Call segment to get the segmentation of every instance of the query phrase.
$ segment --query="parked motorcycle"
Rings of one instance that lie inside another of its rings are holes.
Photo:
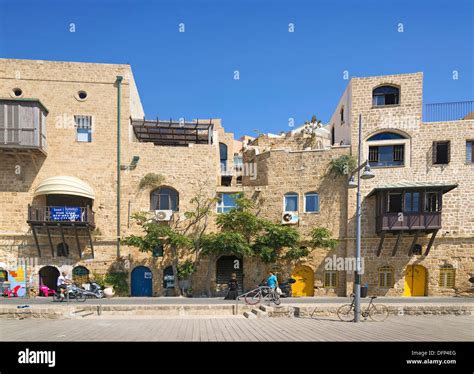
[[[84,294],[85,292],[86,297],[89,296],[99,298],[103,298],[104,296],[104,292],[101,287],[97,283],[93,282],[89,282],[88,285],[89,286],[85,289],[83,289]]]
[[[80,302],[84,302],[87,298],[86,293],[85,295],[85,290],[80,288],[73,284],[70,285],[67,285],[66,290],[62,290],[64,291],[62,292],[59,290],[54,293],[53,297],[53,301],[56,301],[60,302],[64,301],[68,299],[72,299],[77,301]]]
[[[291,278],[289,278],[286,282],[280,283],[279,286],[282,292],[283,293],[279,296],[282,297],[292,297],[292,290],[291,285],[295,283],[296,281],[295,279]]]

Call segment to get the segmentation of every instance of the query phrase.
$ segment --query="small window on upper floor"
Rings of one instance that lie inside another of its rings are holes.
[[[309,192],[304,194],[304,212],[307,213],[316,213],[320,211],[319,202],[319,197],[318,193],[314,192]]]
[[[87,116],[77,115],[79,116],[74,116],[76,128],[76,141],[81,142],[91,142],[92,140],[92,118],[91,116]]]
[[[150,210],[171,210],[175,212],[179,210],[179,193],[174,188],[168,187],[160,187],[150,192]]]
[[[466,163],[470,164],[474,164],[474,141],[472,140],[466,142]]]
[[[297,193],[289,192],[291,193],[286,193],[284,197],[284,211],[287,212],[297,212],[298,210],[298,195]]]
[[[433,164],[441,165],[445,164],[449,164],[450,160],[450,142],[448,141],[436,141],[438,142],[433,142]]]
[[[344,124],[344,106],[342,106],[340,112],[340,118],[341,124]]]
[[[400,91],[398,87],[392,86],[386,85],[388,86],[382,86],[378,87],[373,90],[373,106],[377,106],[398,105],[399,103],[399,93]]]

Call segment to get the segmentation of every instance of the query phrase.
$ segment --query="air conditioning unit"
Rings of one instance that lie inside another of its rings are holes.
[[[284,212],[282,215],[282,224],[294,224],[298,223],[299,219],[297,212]]]
[[[173,213],[173,211],[171,210],[155,210],[155,219],[158,221],[170,221],[172,217]]]

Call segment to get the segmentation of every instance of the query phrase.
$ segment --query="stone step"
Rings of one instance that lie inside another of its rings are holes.
[[[249,319],[256,319],[257,317],[257,315],[251,312],[244,312],[244,317],[248,318]]]
[[[252,309],[251,312],[258,318],[268,318],[269,316],[270,315],[266,312],[260,309]]]

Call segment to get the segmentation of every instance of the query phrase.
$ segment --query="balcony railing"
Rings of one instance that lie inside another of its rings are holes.
[[[425,104],[424,108],[423,119],[424,122],[441,122],[446,121],[465,120],[469,119],[474,120],[474,101],[463,101],[461,102],[438,103],[430,104]]]
[[[95,227],[94,216],[94,212],[88,207],[60,206],[28,206],[28,223],[59,223],[70,224],[74,223],[83,225],[87,224],[92,227]]]
[[[382,231],[418,230],[435,230],[441,228],[441,210],[436,212],[414,212],[399,214],[401,213],[385,213],[376,217],[376,229],[379,234]]]

